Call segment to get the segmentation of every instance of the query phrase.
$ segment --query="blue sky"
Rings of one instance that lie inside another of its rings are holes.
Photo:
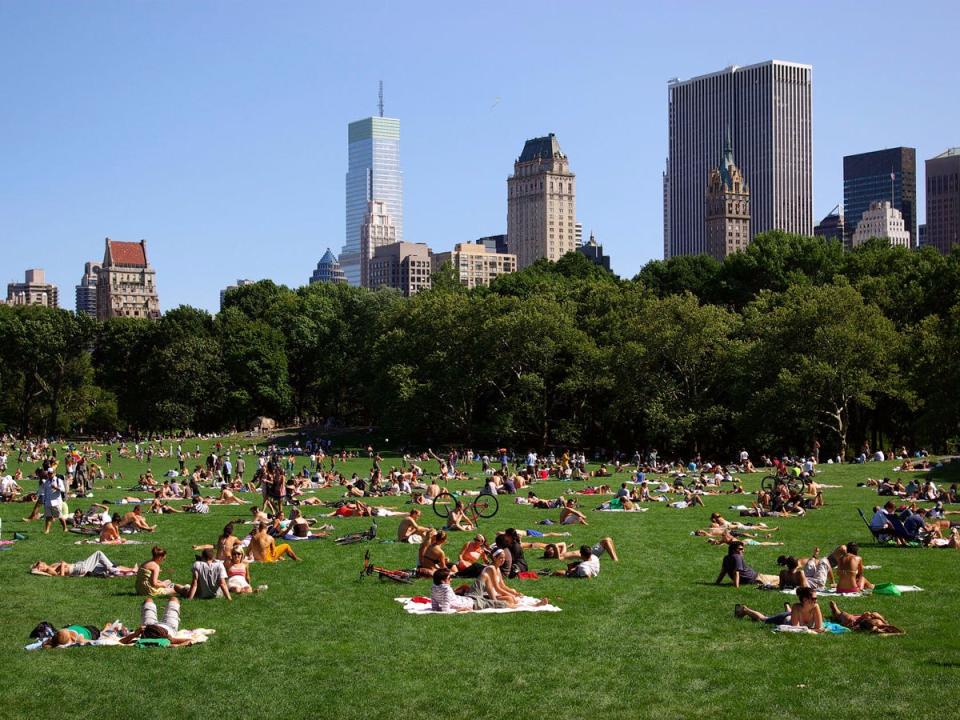
[[[387,114],[402,121],[401,159],[405,175],[405,236],[439,250],[506,229],[506,179],[525,139],[555,131],[578,177],[578,219],[603,242],[617,272],[629,277],[662,252],[662,172],[667,148],[667,81],[774,58],[814,65],[814,188],[817,219],[842,200],[842,155],[898,145],[916,146],[919,163],[960,141],[956,63],[949,59],[960,14],[958,3],[748,2],[677,2],[648,7],[628,2],[364,2],[329,6],[315,1],[63,2],[0,0],[0,281],[19,280],[27,267],[44,267],[69,308],[85,260],[102,258],[104,237],[147,240],[164,310],[185,303],[216,310],[220,288],[240,277],[303,285],[327,246],[338,252],[343,242],[346,124],[376,111],[377,80],[384,79]]]

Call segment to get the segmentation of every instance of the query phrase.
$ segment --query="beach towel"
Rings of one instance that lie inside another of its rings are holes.
[[[189,642],[180,646],[187,646],[206,642],[208,638],[217,631],[213,629],[198,628],[194,629],[182,629],[170,636],[176,639],[188,640]],[[76,647],[103,647],[108,646],[135,647],[135,644],[125,645],[120,642],[120,636],[113,634],[104,633],[96,640],[85,643],[74,643],[60,646],[52,649],[58,649]],[[43,642],[38,640],[26,646],[24,650],[40,650]],[[178,647],[172,645],[169,647]]]
[[[519,605],[515,608],[477,610],[464,613],[458,613],[453,610],[445,613],[432,611],[430,603],[419,603],[408,597],[399,597],[394,600],[402,604],[405,611],[411,614],[422,615],[461,614],[483,614],[525,612],[560,612],[562,609],[551,604],[537,606],[538,599],[530,597],[522,596]]]
[[[114,541],[110,542],[104,542],[97,538],[90,538],[92,539],[80,540],[74,542],[75,545],[138,545],[146,544],[142,541],[138,541],[122,539],[121,542]]]
[[[842,634],[850,632],[850,629],[836,623],[827,621],[822,624],[827,633],[818,633],[811,629],[804,626],[778,625],[773,628],[772,632],[779,633],[793,633],[818,635],[829,634]]]
[[[632,510],[626,510],[621,507],[619,508],[596,508],[595,511],[604,512],[646,512],[650,509],[645,507],[641,508],[636,508]]]

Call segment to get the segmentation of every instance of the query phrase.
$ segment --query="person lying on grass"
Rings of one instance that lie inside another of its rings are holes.
[[[141,620],[138,629],[120,639],[121,644],[133,644],[138,638],[151,639],[164,639],[169,641],[171,645],[177,645],[190,644],[191,640],[187,639],[178,639],[173,636],[179,631],[180,615],[180,602],[175,596],[169,600],[162,619],[158,621],[157,608],[152,598],[145,599],[141,609]]]
[[[868,611],[858,614],[849,613],[841,610],[836,602],[830,600],[831,620],[853,630],[880,634],[903,635],[904,631],[897,627],[888,623],[880,613]]]
[[[75,624],[71,624],[57,631],[51,636],[45,639],[41,644],[41,648],[54,648],[77,644],[86,644],[94,641],[100,638],[101,633],[101,629],[95,626],[91,626]]]
[[[490,608],[498,608],[515,607],[517,603],[510,604],[511,600],[501,599],[498,589],[490,584],[489,576],[485,577],[478,577],[473,584],[462,586],[456,592],[450,585],[451,572],[447,569],[443,568],[435,571],[433,575],[433,584],[431,590],[431,607],[433,611],[444,612],[452,610],[459,612],[466,612]],[[537,601],[538,607],[549,603],[549,598],[542,598]]]
[[[531,542],[523,544],[523,547],[533,549],[543,549],[543,559],[558,559],[563,560],[581,557],[580,550],[569,549],[568,545],[564,542],[548,543]],[[607,552],[615,563],[620,561],[613,539],[609,537],[603,537],[590,548],[592,554],[598,558]]]
[[[760,522],[756,523],[744,523],[726,520],[719,512],[713,512],[710,518],[710,526],[730,529],[731,531],[736,530],[762,531],[767,533],[771,533],[779,530],[778,526],[774,527],[770,527],[765,523]]]
[[[55,577],[93,577],[108,578],[134,575],[138,570],[137,566],[127,567],[114,564],[103,552],[97,551],[84,560],[73,563],[62,561],[49,564],[42,561],[37,561],[30,566],[30,573]]]
[[[574,578],[592,578],[598,576],[600,571],[600,559],[590,546],[582,545],[579,550],[579,560],[568,565],[566,571],[555,572],[554,575],[563,577]]]
[[[707,543],[714,545],[718,545],[729,544],[738,540],[742,540],[746,545],[761,546],[783,546],[782,542],[768,541],[769,535],[765,535],[765,539],[760,539],[759,536],[749,534],[741,530],[733,530],[722,527],[712,527],[693,531],[694,535],[700,537],[707,537]]]
[[[216,559],[214,549],[208,548],[202,551],[201,555],[197,557],[192,567],[192,580],[186,599],[204,599],[225,598],[229,601],[232,600],[227,581],[227,572],[222,562]]]
[[[156,545],[151,548],[151,560],[140,566],[138,570],[135,585],[135,594],[151,597],[163,597],[177,594],[185,595],[190,586],[174,584],[171,580],[160,580],[160,566],[165,561],[167,554],[165,549]]]
[[[817,602],[816,591],[811,588],[799,587],[796,591],[798,602],[793,604],[784,603],[784,611],[770,616],[741,604],[735,605],[734,612],[735,617],[740,618],[747,617],[753,621],[774,625],[790,625],[796,627],[806,627],[817,632],[824,632],[822,612]]]
[[[744,543],[740,540],[729,543],[727,555],[723,559],[721,571],[716,580],[716,584],[721,584],[725,577],[729,576],[734,587],[739,587],[742,583],[750,585],[759,584],[776,586],[780,579],[774,575],[766,575],[758,573],[746,563],[743,557],[744,549]]]
[[[288,544],[284,543],[278,546],[274,538],[267,533],[267,526],[263,523],[259,523],[251,537],[247,552],[248,557],[252,557],[258,562],[277,562],[285,556],[299,562],[299,559]]]
[[[833,583],[833,572],[828,559],[819,557],[820,548],[815,548],[813,554],[810,558],[787,556],[782,555],[778,557],[777,563],[784,568],[780,573],[780,589],[789,589],[799,587],[809,587],[818,591],[826,589],[828,585]]]

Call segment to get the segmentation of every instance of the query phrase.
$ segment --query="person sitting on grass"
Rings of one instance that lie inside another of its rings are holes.
[[[859,555],[859,547],[857,543],[850,542],[844,546],[845,551],[837,557],[837,592],[844,593],[856,593],[875,587],[864,576],[862,559]]]
[[[485,566],[483,562],[485,555],[489,552],[489,548],[483,535],[478,534],[471,540],[466,543],[459,553],[458,561],[456,565],[456,574],[462,578],[474,578],[479,576]]]
[[[100,529],[99,538],[100,543],[105,544],[121,544],[125,542],[119,533],[118,526],[120,522],[120,515],[114,512],[109,522],[103,524]]]
[[[120,643],[130,645],[140,638],[151,639],[164,639],[169,641],[171,645],[190,644],[190,639],[178,639],[172,636],[179,631],[180,615],[180,601],[175,597],[170,598],[162,619],[158,621],[157,609],[154,600],[148,597],[144,600],[141,611],[141,621],[138,629],[120,639]]]
[[[896,626],[889,624],[881,614],[871,611],[858,614],[852,614],[841,610],[835,601],[830,601],[831,620],[853,630],[881,634],[902,635],[906,633]]]
[[[806,627],[817,632],[823,632],[823,619],[822,612],[817,602],[816,592],[812,588],[804,587],[797,587],[796,592],[798,602],[791,605],[785,602],[783,612],[770,616],[766,615],[741,604],[735,605],[734,612],[735,617],[740,618],[746,617],[755,622],[760,622],[773,625],[784,625],[788,624],[795,627]]]
[[[466,516],[464,506],[461,500],[456,499],[454,508],[449,512],[445,529],[455,531],[474,531],[475,527]]]
[[[204,599],[225,598],[229,601],[232,600],[227,582],[227,573],[222,562],[216,559],[214,549],[208,548],[202,551],[201,555],[197,557],[192,567],[192,580],[186,599]]]
[[[103,552],[97,551],[84,560],[74,563],[60,561],[50,564],[38,561],[31,565],[30,572],[34,574],[55,577],[96,577],[105,578],[131,575],[137,573],[138,567],[127,567],[114,564]]]
[[[421,516],[421,511],[415,508],[410,511],[408,515],[399,523],[397,534],[397,541],[401,543],[418,544],[422,543],[424,534],[428,528],[424,526],[419,525],[419,520]]]
[[[122,531],[128,529],[135,531],[141,531],[154,532],[158,526],[155,525],[151,526],[142,515],[142,505],[137,505],[131,512],[127,512],[118,523],[118,529]]]
[[[779,580],[778,576],[760,574],[746,564],[743,557],[744,543],[739,540],[728,544],[728,553],[723,559],[721,571],[716,580],[716,584],[721,584],[725,577],[729,576],[734,587],[740,588],[741,583],[752,585],[757,584],[777,586]]]
[[[246,554],[253,557],[258,562],[277,562],[285,556],[289,557],[295,561],[300,561],[288,543],[284,543],[278,546],[274,538],[268,534],[265,524],[259,523],[256,530],[252,535]]]
[[[165,549],[155,545],[151,550],[151,560],[140,566],[137,572],[135,587],[136,594],[152,597],[170,596],[176,594],[185,594],[190,587],[186,585],[178,585],[169,580],[160,580],[160,565],[165,561],[167,554]]]
[[[425,546],[419,556],[419,564],[417,569],[419,577],[431,577],[437,569],[444,568],[448,568],[450,564],[443,549],[443,547],[448,538],[446,531],[441,530],[430,534],[425,541]]]
[[[238,546],[232,549],[231,553],[224,566],[227,574],[227,585],[231,593],[238,594],[243,594],[255,592],[250,580],[249,567],[244,555],[243,549]]]
[[[575,524],[588,525],[586,517],[583,513],[576,509],[575,502],[573,499],[569,499],[561,511],[559,520],[561,525],[571,525]]]

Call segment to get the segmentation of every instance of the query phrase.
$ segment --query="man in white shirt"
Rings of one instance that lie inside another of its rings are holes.
[[[42,495],[44,507],[44,534],[48,534],[54,518],[59,519],[64,532],[68,532],[67,519],[69,512],[66,502],[66,487],[62,477],[56,475],[52,468],[47,471],[47,475],[42,484]]]
[[[889,518],[889,514],[895,512],[895,506],[892,501],[888,501],[883,508],[878,508],[870,522],[870,526],[872,530],[877,531],[892,527]]]
[[[566,573],[566,577],[583,578],[592,578],[598,576],[600,569],[600,562],[599,558],[593,551],[590,546],[582,545],[580,548],[580,560],[570,565]]]

